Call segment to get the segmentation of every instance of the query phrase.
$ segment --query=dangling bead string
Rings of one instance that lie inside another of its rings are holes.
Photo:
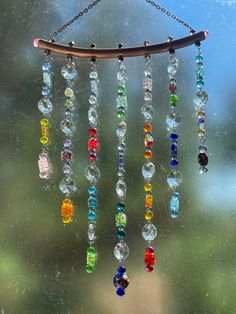
[[[170,133],[170,139],[171,143],[170,147],[171,151],[171,157],[170,166],[172,167],[172,171],[170,173],[167,178],[167,182],[171,189],[172,189],[172,193],[170,199],[169,208],[171,218],[177,218],[179,214],[180,208],[180,194],[176,191],[177,187],[181,184],[183,180],[183,176],[181,172],[177,169],[179,164],[178,157],[178,145],[177,143],[179,135],[176,132],[177,127],[181,124],[181,118],[176,109],[179,98],[176,91],[177,91],[176,76],[179,66],[179,62],[175,55],[175,51],[171,49],[170,54],[169,62],[167,67],[167,71],[169,75],[169,86],[170,98],[169,102],[171,109],[171,111],[166,120],[168,130]]]
[[[41,132],[40,142],[42,146],[42,153],[40,153],[38,162],[39,172],[39,177],[43,179],[50,179],[52,172],[52,165],[49,156],[49,147],[51,143],[49,130],[51,126],[50,117],[53,109],[52,98],[52,79],[53,75],[52,68],[52,59],[49,51],[45,51],[45,61],[42,65],[43,77],[43,82],[42,93],[43,97],[38,103],[38,107],[39,111],[43,114],[44,118],[40,120]]]
[[[89,75],[90,79],[91,89],[91,94],[89,100],[90,106],[88,112],[88,119],[90,127],[88,131],[89,136],[88,145],[88,149],[89,153],[88,157],[89,161],[89,171],[87,167],[85,174],[90,183],[88,190],[89,195],[88,200],[88,240],[89,246],[87,250],[87,260],[86,269],[87,273],[91,273],[95,270],[97,255],[96,249],[94,245],[96,238],[96,220],[97,216],[96,212],[97,208],[97,192],[96,183],[100,176],[98,168],[96,166],[97,152],[99,149],[99,144],[97,127],[98,123],[98,112],[97,114],[98,103],[97,99],[98,93],[98,75],[96,65],[96,59],[92,57],[91,62],[91,71]],[[92,169],[96,169],[96,173],[92,175],[93,171]]]
[[[199,151],[198,158],[198,162],[200,166],[199,170],[200,174],[204,174],[208,171],[207,164],[208,166],[208,161],[207,148],[205,144],[206,140],[205,121],[205,113],[204,108],[206,104],[208,101],[208,95],[204,90],[203,92],[204,80],[204,74],[203,57],[201,52],[200,43],[199,41],[196,45],[198,48],[198,52],[196,58],[196,70],[195,68],[196,76],[196,80],[197,92],[194,98],[194,104],[197,111],[198,125],[198,134],[200,141]]]
[[[152,193],[153,187],[151,183],[151,180],[155,173],[155,165],[151,162],[152,156],[152,147],[154,143],[154,139],[152,135],[152,130],[153,128],[151,123],[153,117],[154,109],[152,105],[152,91],[153,83],[152,76],[151,59],[149,55],[145,55],[145,64],[143,84],[144,94],[144,104],[142,107],[141,111],[144,117],[145,122],[144,127],[144,140],[145,150],[144,157],[146,161],[142,169],[142,173],[144,178],[145,204],[145,208],[144,217],[147,222],[142,229],[142,236],[148,243],[147,247],[145,251],[144,258],[145,270],[148,272],[152,272],[154,268],[153,267],[155,264],[155,251],[152,245],[152,241],[156,238],[157,234],[157,230],[156,225],[152,224],[152,220],[154,216],[153,209],[153,195]],[[146,41],[144,45],[149,45]]]
[[[127,221],[125,200],[126,196],[125,169],[125,152],[126,150],[125,137],[127,126],[125,121],[126,117],[127,104],[126,87],[126,69],[122,57],[120,57],[118,61],[119,61],[119,69],[117,74],[118,84],[118,95],[116,99],[118,124],[116,131],[116,134],[118,138],[118,181],[116,185],[116,192],[118,196],[119,201],[116,207],[117,212],[115,215],[115,219],[116,227],[118,228],[117,237],[119,241],[114,249],[114,253],[115,257],[119,260],[120,264],[117,270],[119,272],[114,276],[113,283],[115,287],[117,295],[121,297],[125,294],[125,290],[129,284],[129,278],[126,273],[126,269],[124,265],[124,260],[128,257],[129,253],[129,249],[127,245],[124,241],[126,235],[125,228]],[[118,46],[121,48],[123,46]]]
[[[66,88],[64,93],[66,98],[64,106],[65,110],[64,115],[64,119],[61,121],[60,126],[62,131],[65,136],[63,143],[63,148],[61,152],[61,159],[63,162],[63,168],[64,178],[60,182],[59,187],[61,191],[65,196],[61,206],[61,212],[62,220],[64,224],[70,223],[73,221],[74,213],[74,205],[70,198],[71,198],[71,193],[76,191],[76,186],[73,178],[72,177],[73,173],[72,168],[72,162],[74,158],[72,150],[72,138],[74,134],[76,129],[76,125],[73,119],[74,111],[75,99],[74,90],[74,82],[77,76],[77,72],[75,64],[70,56],[68,60],[66,65],[62,67],[61,72],[66,81]]]

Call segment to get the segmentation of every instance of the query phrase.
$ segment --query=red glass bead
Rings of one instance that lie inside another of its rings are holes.
[[[61,159],[64,161],[71,161],[73,158],[73,153],[70,151],[62,151],[61,154]]]
[[[89,153],[88,159],[91,161],[95,161],[96,159],[96,155],[92,153],[90,155]]]
[[[148,134],[145,138],[144,141],[145,146],[149,148],[151,148],[153,145],[154,144],[154,140],[152,136]]]
[[[155,252],[153,247],[148,247],[147,249],[146,247],[145,253],[145,257],[144,255],[145,259],[144,262],[146,267],[145,268],[146,271],[151,272],[153,269],[154,264],[155,266]]]
[[[93,128],[91,128],[91,130],[90,128],[88,132],[90,136],[95,136],[97,134],[97,130]]]
[[[177,89],[177,85],[175,84],[170,84],[169,86],[169,90],[173,93],[175,93]]]
[[[93,139],[89,139],[88,144],[88,150],[97,150],[99,147],[99,143],[98,138],[91,138]]]

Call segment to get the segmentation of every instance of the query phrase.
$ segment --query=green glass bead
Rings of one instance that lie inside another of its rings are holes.
[[[179,98],[177,95],[171,95],[170,99],[170,103],[172,104],[176,104],[178,102]]]
[[[95,271],[95,267],[88,265],[86,265],[86,271],[87,273],[91,273]]]
[[[126,87],[124,85],[120,85],[118,88],[118,94],[123,95],[124,95],[124,94],[126,91]]]
[[[87,253],[96,253],[96,249],[94,247],[91,247],[87,248]]]
[[[117,112],[117,117],[120,118],[124,118],[125,116],[125,112],[120,110]]]
[[[126,214],[122,213],[117,213],[115,216],[116,226],[119,227],[125,227],[127,223],[127,218]]]
[[[198,57],[197,55],[195,59],[197,63],[201,63],[203,61],[203,57],[200,55],[198,55]]]

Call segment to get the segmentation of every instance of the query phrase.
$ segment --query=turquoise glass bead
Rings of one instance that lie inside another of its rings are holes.
[[[96,194],[96,190],[97,192],[96,187],[89,187],[88,189],[88,193],[91,194],[89,195]]]
[[[197,55],[195,59],[197,63],[199,63],[203,62],[203,57],[200,55],[198,55],[198,57]]]
[[[201,89],[204,85],[204,82],[202,80],[198,80],[196,83],[197,88]]]
[[[95,220],[97,218],[96,213],[92,212],[89,212],[88,215],[88,219],[91,220]]]
[[[117,210],[120,212],[124,212],[125,210],[125,204],[121,202],[117,204]]]
[[[178,192],[174,192],[171,196],[170,203],[170,216],[175,219],[176,218],[179,216],[180,206],[180,194]]]

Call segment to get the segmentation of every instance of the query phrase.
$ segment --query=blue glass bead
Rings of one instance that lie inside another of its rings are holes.
[[[117,234],[117,238],[122,239],[124,239],[126,235],[126,232],[122,230],[119,230]]]
[[[126,268],[124,266],[120,266],[117,270],[119,274],[123,275],[126,271]]]
[[[175,219],[176,218],[179,216],[180,206],[180,194],[178,192],[174,192],[171,196],[170,203],[170,213],[171,217]]]
[[[172,133],[171,135],[170,133],[170,138],[172,141],[176,141],[178,139],[178,135],[176,133]]]
[[[96,194],[97,189],[95,188],[97,187],[89,187],[88,189],[88,193],[91,194],[89,195]]]
[[[91,220],[95,220],[97,218],[96,213],[92,212],[89,212],[88,215],[88,219]]]
[[[204,85],[204,82],[201,80],[197,81],[196,84],[197,88],[201,89]]]
[[[42,65],[42,70],[46,72],[47,71],[51,71],[52,67],[53,66],[49,63],[45,63],[43,64]]]
[[[121,202],[117,204],[117,210],[120,212],[124,212],[125,208],[125,204]]]
[[[50,96],[51,92],[51,89],[47,86],[43,86],[42,93],[43,96]]]
[[[173,158],[170,163],[170,165],[174,167],[178,166],[179,162],[177,159]]]
[[[117,288],[116,294],[121,297],[124,296],[125,292],[124,289],[120,288],[118,290]]]
[[[177,155],[178,148],[177,144],[172,144],[171,147],[172,154]]]
[[[198,57],[197,55],[195,59],[197,63],[202,63],[203,61],[203,57],[200,55],[198,55]]]

